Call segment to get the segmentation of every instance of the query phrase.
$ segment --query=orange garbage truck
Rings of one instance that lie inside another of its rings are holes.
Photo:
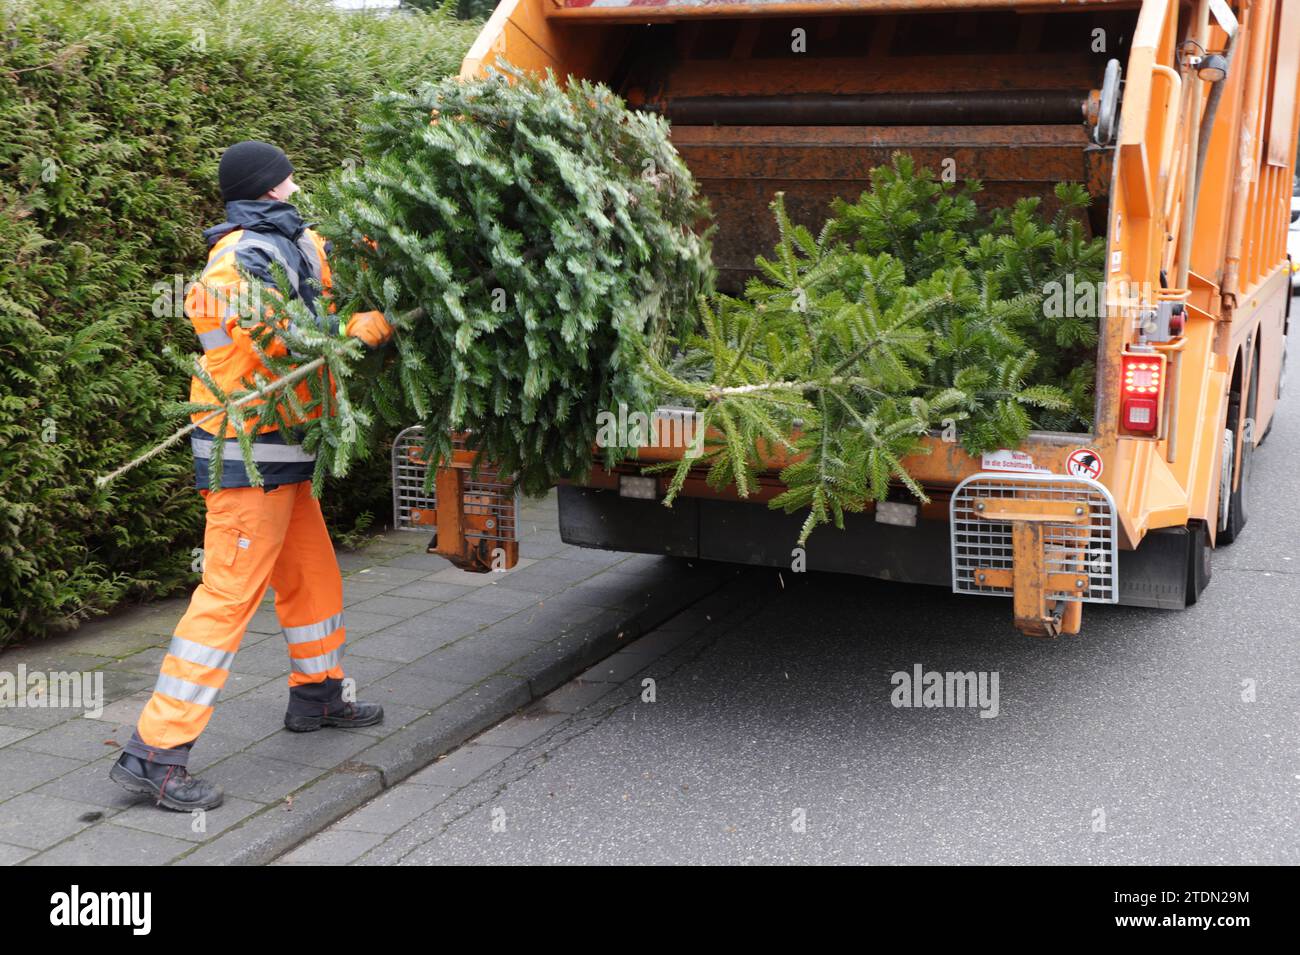
[[[792,566],[946,586],[960,593],[1010,597],[1015,627],[1038,637],[1079,632],[1084,602],[1182,608],[1195,602],[1209,581],[1212,549],[1234,541],[1250,518],[1251,453],[1269,432],[1282,385],[1291,297],[1286,245],[1296,150],[1300,72],[1300,0],[1077,0],[503,0],[464,60],[462,76],[475,76],[501,56],[518,67],[603,81],[637,108],[659,111],[671,121],[673,141],[715,211],[714,254],[721,288],[738,290],[756,256],[777,241],[768,206],[781,190],[793,219],[819,226],[833,197],[853,198],[869,186],[868,171],[901,149],[932,170],[951,163],[962,177],[982,180],[984,202],[1003,206],[1023,195],[1049,196],[1058,181],[1083,182],[1094,199],[1088,225],[1106,244],[1093,424],[1090,433],[1032,432],[1023,444],[974,457],[937,432],[905,464],[931,502],[885,501],[814,537],[803,554],[793,548],[802,519],[765,506],[783,489],[775,459],[749,497],[713,489],[694,471],[671,508],[660,507],[666,479],[644,475],[643,464],[678,459],[683,443],[665,436],[683,414],[664,409],[638,458],[558,490],[561,537],[575,545],[778,567]],[[508,482],[463,493],[453,476],[438,475],[442,501],[418,497],[410,454],[417,441],[398,440],[397,525],[439,526],[440,553],[479,549],[481,569],[508,534],[485,532],[480,525],[512,513]]]

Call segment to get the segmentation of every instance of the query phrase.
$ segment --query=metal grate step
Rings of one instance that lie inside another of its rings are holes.
[[[473,478],[467,472],[462,496],[465,519],[465,537],[472,540],[503,541],[519,541],[521,493],[510,480],[489,464],[484,464]],[[436,524],[437,495],[432,486],[427,494],[424,489],[429,464],[423,459],[424,427],[417,425],[405,429],[396,436],[392,451],[392,477],[395,529],[429,532]],[[453,435],[453,451],[469,455],[463,434]]]
[[[1044,522],[1044,574],[1065,574],[1088,581],[1081,598],[1077,592],[1047,590],[1047,598],[1100,603],[1118,603],[1118,544],[1116,507],[1108,489],[1096,481],[1065,476],[980,473],[964,479],[953,492],[950,505],[953,592],[1011,597],[1011,587],[991,585],[978,579],[979,570],[1011,570],[1013,566],[1012,523],[983,518],[976,509],[977,503],[991,499],[1016,499],[1028,501],[1068,501],[1086,509],[1086,522],[1079,524]]]

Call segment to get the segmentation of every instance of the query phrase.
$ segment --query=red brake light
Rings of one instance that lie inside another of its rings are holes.
[[[1154,434],[1158,432],[1160,400],[1163,388],[1165,363],[1162,356],[1154,354],[1124,354],[1122,364],[1121,405],[1121,424],[1124,430],[1144,434]]]

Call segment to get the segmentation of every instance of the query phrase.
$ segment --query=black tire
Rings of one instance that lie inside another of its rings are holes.
[[[1233,431],[1233,443],[1240,460],[1237,487],[1231,491],[1228,508],[1227,519],[1219,529],[1216,540],[1219,545],[1231,544],[1239,537],[1247,523],[1248,515],[1248,496],[1249,480],[1254,448],[1252,442],[1244,440],[1239,433],[1240,395],[1233,393],[1230,397],[1225,427]]]
[[[1211,562],[1213,550],[1210,546],[1207,526],[1202,522],[1197,521],[1189,525],[1188,574],[1186,597],[1186,606],[1194,606],[1212,578]]]

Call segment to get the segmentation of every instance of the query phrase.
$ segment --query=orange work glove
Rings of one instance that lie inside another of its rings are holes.
[[[358,338],[372,348],[376,348],[389,340],[393,334],[393,328],[387,321],[382,312],[376,311],[354,313],[347,322],[345,328],[345,334],[350,337]]]

